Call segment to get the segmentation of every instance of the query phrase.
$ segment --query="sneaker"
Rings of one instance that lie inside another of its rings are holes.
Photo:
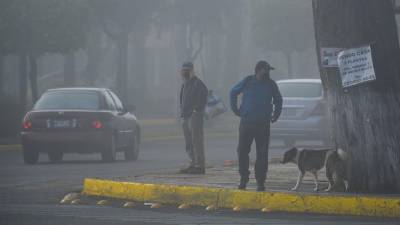
[[[191,165],[185,168],[180,169],[179,173],[184,174],[189,174],[190,172],[193,168],[193,166]]]
[[[239,185],[238,184],[238,189],[243,190],[245,190],[248,182],[248,179],[241,179]]]
[[[205,168],[201,167],[193,167],[187,172],[190,174],[205,174]]]
[[[238,189],[241,190],[245,190],[247,185],[246,183],[241,183],[238,185]]]

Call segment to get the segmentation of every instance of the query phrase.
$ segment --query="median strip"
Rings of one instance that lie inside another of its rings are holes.
[[[164,204],[186,204],[194,206],[215,206],[218,208],[239,208],[243,210],[261,210],[265,212],[272,212],[277,211],[346,215],[386,217],[400,217],[400,197],[388,197],[360,195],[318,194],[291,193],[281,192],[263,192],[243,191],[234,189],[222,188],[215,188],[196,186],[188,186],[157,184],[125,182],[87,178],[84,182],[84,188],[82,193],[91,196],[99,196],[123,199],[127,199],[140,202],[156,202]]]

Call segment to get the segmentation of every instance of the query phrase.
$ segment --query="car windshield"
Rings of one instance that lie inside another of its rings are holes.
[[[319,83],[310,83],[290,82],[282,82],[277,84],[283,97],[295,97],[308,98],[321,97],[322,95],[322,85]]]
[[[45,94],[39,99],[34,108],[36,110],[44,110],[73,109],[92,110],[96,110],[100,108],[99,95],[95,92],[75,92],[59,91],[54,92],[50,92]]]

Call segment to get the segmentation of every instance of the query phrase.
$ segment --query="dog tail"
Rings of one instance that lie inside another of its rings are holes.
[[[345,152],[345,151],[340,148],[338,150],[337,148],[337,153],[339,157],[342,161],[347,161],[349,157],[349,154]]]

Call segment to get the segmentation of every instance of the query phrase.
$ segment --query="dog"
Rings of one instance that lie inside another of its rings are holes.
[[[297,191],[302,182],[305,174],[307,172],[313,173],[315,186],[314,191],[319,191],[318,177],[317,172],[325,167],[326,169],[326,175],[329,181],[329,187],[324,191],[331,191],[333,187],[337,187],[340,182],[344,182],[346,192],[348,188],[347,170],[346,168],[348,156],[346,152],[341,149],[323,149],[319,150],[305,149],[298,149],[294,147],[284,152],[283,158],[281,162],[282,164],[289,163],[294,163],[298,165],[299,173],[296,185],[290,190]]]
[[[328,188],[324,191],[338,190],[342,187],[344,186],[344,191],[347,192],[349,188],[348,175],[349,158],[349,154],[339,148],[335,151],[331,152],[327,155],[326,163],[325,168],[326,166],[326,176],[328,179],[329,183]]]

